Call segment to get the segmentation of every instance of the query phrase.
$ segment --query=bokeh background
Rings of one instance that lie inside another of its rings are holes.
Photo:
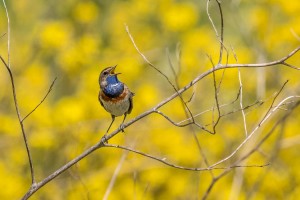
[[[11,22],[11,65],[15,80],[21,115],[25,116],[41,101],[55,77],[57,78],[54,88],[44,103],[25,121],[25,125],[37,180],[39,181],[98,141],[105,132],[111,119],[98,102],[98,75],[103,68],[118,64],[117,71],[122,73],[119,78],[135,92],[133,113],[128,116],[127,121],[151,108],[175,92],[163,77],[145,63],[135,49],[125,30],[126,23],[138,46],[151,62],[173,81],[175,80],[169,65],[167,52],[178,74],[178,85],[183,87],[199,74],[211,68],[208,54],[217,62],[219,44],[206,12],[206,0],[116,0],[112,1],[72,0],[58,1],[19,0],[6,2]],[[109,148],[98,150],[84,159],[36,193],[31,199],[102,199],[117,166],[121,167],[108,199],[201,199],[211,180],[211,172],[195,172],[178,170],[133,153],[126,154],[122,163],[123,150]],[[252,63],[272,61],[283,57],[300,44],[300,3],[296,1],[276,0],[259,0],[252,1],[232,0],[223,2],[225,29],[225,46],[233,48],[240,63]],[[234,170],[216,184],[209,195],[209,199],[297,199],[300,194],[299,129],[299,108],[284,126],[283,133],[277,130],[261,149],[242,164],[265,164],[272,160],[271,165],[264,168],[247,168]],[[196,167],[205,167],[190,128],[176,128],[159,115],[153,115],[139,121],[126,129],[126,133],[117,135],[110,143],[126,145],[183,166]],[[5,68],[1,63],[0,75],[0,199],[20,199],[30,186],[30,173],[24,144],[14,108],[9,77]],[[247,123],[249,132],[256,126],[270,105],[274,92],[278,91],[285,81],[290,80],[280,98],[299,93],[299,72],[281,65],[262,69],[241,69],[245,105],[249,105],[260,99],[267,102],[246,112]],[[221,119],[215,136],[193,127],[210,165],[232,152],[245,137],[242,115],[238,112]],[[214,106],[213,76],[208,76],[183,95],[187,101],[194,92],[194,97],[189,105],[194,115]],[[228,103],[234,100],[239,90],[237,69],[226,70],[220,89],[220,104]],[[227,166],[249,149],[262,137],[285,111],[280,111],[266,124],[239,154],[221,166]],[[177,122],[185,119],[184,111],[179,100],[175,100],[160,109]],[[0,35],[7,33],[7,21],[4,8],[1,2],[0,13]],[[210,13],[219,30],[219,16],[216,4],[211,2]],[[5,59],[7,54],[7,35],[0,37],[0,53]],[[199,123],[206,124],[212,122],[212,112],[196,118]],[[224,108],[223,112],[235,110],[239,107],[238,103]],[[289,61],[299,67],[300,63],[299,54]],[[112,128],[116,130],[122,119],[118,118]],[[231,50],[228,62],[236,63]],[[223,72],[217,72],[218,81]],[[222,171],[214,171],[215,176]]]

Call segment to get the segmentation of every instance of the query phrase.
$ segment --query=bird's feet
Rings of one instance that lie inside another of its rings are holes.
[[[123,123],[119,126],[119,130],[120,130],[124,133],[125,133],[124,128],[125,128]]]

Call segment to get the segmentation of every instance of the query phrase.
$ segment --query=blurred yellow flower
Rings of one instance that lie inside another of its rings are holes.
[[[183,31],[187,29],[191,28],[191,26],[195,25],[198,16],[195,8],[193,5],[185,3],[181,3],[179,4],[173,4],[168,7],[168,9],[165,9],[162,13],[162,19],[165,27],[170,30],[173,31]]]
[[[83,2],[79,2],[76,6],[73,13],[74,17],[78,22],[83,23],[89,23],[94,22],[97,18],[99,11],[98,7],[97,6],[94,2],[90,1],[85,1]]]
[[[258,6],[250,12],[249,21],[249,26],[252,26],[252,29],[255,30],[256,30],[257,34],[259,34],[262,36],[264,36],[266,32],[264,31],[267,27],[269,23],[269,13],[262,7],[258,7]]]
[[[83,56],[84,57],[86,58],[86,56],[92,55],[96,52],[97,52],[98,47],[99,43],[100,40],[95,38],[91,35],[83,35],[85,36],[81,37],[78,43],[78,49]]]
[[[294,17],[295,14],[299,14],[300,10],[300,6],[299,1],[293,1],[279,0],[281,1],[276,0],[275,2],[280,4],[281,8],[283,8],[283,9],[285,13],[290,15]]]
[[[84,112],[85,107],[85,103],[81,101],[75,100],[75,98],[73,97],[67,97],[65,98],[64,98],[57,103],[55,110],[56,115],[61,116],[57,120],[58,123],[64,125],[71,123],[78,122],[82,119]]]
[[[36,88],[42,92],[46,91],[45,90],[46,87],[47,89],[49,82],[48,84],[49,78],[49,68],[43,64],[39,63],[32,63],[27,69],[24,73],[23,77],[26,78],[26,84],[31,84],[27,86]]]
[[[11,116],[6,115],[2,115],[2,113],[1,112],[0,118],[1,124],[0,129],[0,133],[9,135],[15,137],[21,136],[21,134],[19,130],[19,125],[16,118]]]
[[[137,101],[139,106],[140,105],[142,107],[148,107],[154,105],[154,102],[157,102],[159,98],[159,92],[152,84],[148,83],[149,84],[144,83],[143,87],[137,88],[139,89],[135,92],[137,96],[138,95],[139,98],[134,100],[136,103]]]
[[[52,22],[47,22],[41,33],[40,39],[41,45],[45,47],[46,48],[60,48],[66,44],[67,44],[70,39],[70,34],[72,31],[70,27],[67,23],[62,22],[50,21]]]
[[[59,65],[63,70],[69,73],[75,73],[79,71],[83,64],[85,67],[92,66],[95,58],[95,55],[100,51],[98,51],[100,40],[90,35],[83,35],[77,42],[70,45],[68,49],[63,53],[58,55],[58,59]]]
[[[1,179],[0,183],[0,187],[6,189],[1,189],[0,195],[0,199],[20,199],[20,197],[25,190],[26,190],[24,181],[23,180],[25,179],[20,179],[20,178],[17,174],[12,172],[10,167],[9,169],[4,163],[0,162],[0,175]]]
[[[117,72],[121,72],[120,80],[125,83],[135,92],[133,112],[126,118],[127,122],[175,93],[160,74],[149,68],[134,47],[124,28],[124,23],[128,24],[130,31],[139,49],[157,68],[166,73],[170,80],[174,81],[165,51],[166,46],[170,51],[171,59],[176,71],[180,61],[179,87],[190,83],[196,76],[212,67],[207,54],[212,57],[216,65],[219,54],[220,43],[207,17],[205,1],[162,0],[70,1],[38,1],[32,2],[26,1],[9,1],[8,10],[13,19],[11,25],[11,61],[21,116],[23,117],[37,105],[46,93],[55,75],[59,78],[46,100],[24,123],[36,173],[36,178],[40,180],[100,140],[111,121],[111,116],[100,105],[97,98],[99,90],[98,79],[100,71],[107,66],[118,64]],[[240,63],[252,63],[272,61],[285,55],[300,43],[296,34],[300,35],[300,4],[295,1],[277,0],[254,2],[239,1],[239,6],[223,1],[222,5],[224,13],[224,64],[229,53],[229,63],[237,63],[233,57],[232,45]],[[109,199],[193,199],[200,199],[213,179],[210,172],[198,172],[180,171],[134,153],[129,153],[121,168],[111,192]],[[125,129],[125,134],[121,133],[108,142],[112,144],[126,145],[178,165],[190,167],[205,167],[204,158],[200,153],[190,127],[178,128],[161,116],[153,114]],[[30,175],[26,152],[12,98],[11,85],[6,69],[2,66],[0,76],[0,133],[1,139],[0,148],[2,152],[0,162],[0,188],[0,199],[20,199],[21,195],[30,188]],[[245,198],[249,189],[259,181],[261,186],[255,191],[256,198],[288,199],[292,197],[297,198],[300,190],[293,190],[293,183],[300,180],[299,164],[295,161],[299,153],[297,143],[291,143],[279,152],[278,145],[269,145],[279,136],[272,137],[248,160],[241,164],[257,164],[268,163],[269,156],[276,158],[271,168],[245,168],[245,173],[240,176],[243,183],[238,198]],[[124,151],[108,148],[102,148],[78,163],[34,195],[34,199],[77,199],[81,197],[85,199],[97,199],[102,198]],[[210,165],[230,154],[245,138],[242,115],[239,111],[229,116],[225,114],[229,111],[238,111],[240,98],[234,102],[221,108],[222,117],[217,127],[217,134],[211,135],[193,126],[207,160]],[[296,94],[299,87],[299,74],[292,70],[277,66],[266,69],[266,85],[269,98],[264,105],[246,110],[247,127],[250,132],[269,108],[275,91],[274,87],[288,79],[290,80],[287,87],[274,103],[274,107],[285,95]],[[194,115],[215,106],[215,94],[212,74],[198,82],[193,88],[182,95],[185,102],[194,94],[192,101],[187,104]],[[216,72],[217,84],[222,80],[219,90],[220,106],[232,102],[236,97],[239,90],[238,74],[237,69],[226,69],[223,79],[222,71]],[[247,106],[256,100],[257,72],[252,68],[242,68],[241,72],[243,83],[243,106]],[[232,188],[232,173],[228,173],[226,178],[219,182],[209,195],[209,199],[229,199]],[[178,98],[158,109],[177,122],[186,118],[180,99]],[[289,139],[296,137],[300,118],[295,111],[284,130],[284,138]],[[3,57],[7,58],[7,24],[3,11],[0,26],[1,34],[0,50]],[[211,130],[211,122],[216,120],[217,112],[216,108],[194,119]],[[286,111],[282,108],[249,144],[249,147],[260,139]],[[216,3],[211,2],[211,15],[220,34],[220,20]],[[244,155],[247,146],[219,167],[226,167]],[[292,58],[287,61],[296,66],[300,66],[299,53]],[[118,117],[110,130],[118,128],[124,118]],[[176,57],[176,45],[179,41],[181,45],[181,55],[180,60]],[[271,172],[262,180],[260,175],[267,171]],[[216,178],[223,170],[212,171]],[[44,162],[43,155],[47,157],[48,163]],[[280,166],[284,172],[278,170]],[[281,190],[274,190],[275,186]]]
[[[53,132],[46,129],[42,129],[37,131],[32,132],[30,139],[30,143],[32,146],[33,147],[44,149],[47,149],[52,147],[55,145],[55,141],[58,135]]]

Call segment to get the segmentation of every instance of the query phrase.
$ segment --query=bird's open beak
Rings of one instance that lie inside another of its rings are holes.
[[[110,72],[111,74],[115,74],[115,72],[114,72],[116,67],[118,66],[116,65],[115,65]]]
[[[112,71],[111,69],[110,74],[117,75],[122,74],[120,73],[115,73],[115,70],[117,66],[116,64],[114,67],[113,65]]]

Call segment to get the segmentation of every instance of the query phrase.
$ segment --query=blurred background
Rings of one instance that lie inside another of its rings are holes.
[[[205,0],[116,0],[112,1],[72,0],[58,1],[19,0],[7,2],[11,26],[11,65],[15,80],[20,110],[23,117],[41,101],[56,76],[57,81],[45,102],[24,122],[37,180],[41,180],[100,140],[112,118],[100,105],[97,99],[99,90],[98,75],[105,67],[118,64],[117,71],[122,73],[119,78],[128,85],[135,94],[133,112],[127,117],[128,121],[154,106],[175,92],[162,76],[144,62],[132,44],[125,29],[126,24],[140,49],[154,65],[163,72],[175,83],[175,79],[168,60],[168,56],[177,72],[178,86],[183,87],[198,75],[212,67],[207,55],[217,64],[219,52],[219,42],[207,16]],[[195,172],[178,170],[133,153],[125,154],[120,149],[103,148],[90,155],[38,191],[31,199],[102,199],[117,166],[121,167],[108,199],[201,199],[210,184],[212,177],[210,172]],[[259,0],[252,1],[233,0],[222,2],[224,17],[224,42],[229,51],[228,63],[236,63],[232,50],[233,48],[239,63],[256,63],[276,60],[286,55],[300,44],[300,3],[296,1],[274,0]],[[276,130],[273,135],[255,154],[245,161],[244,165],[272,163],[269,167],[235,169],[217,182],[207,199],[296,199],[300,194],[299,151],[300,137],[299,108],[287,122],[282,130]],[[126,145],[182,166],[195,167],[206,167],[190,127],[176,128],[159,115],[151,115],[137,122],[112,139],[108,143]],[[9,77],[6,68],[1,63],[0,72],[0,195],[0,199],[20,199],[30,187],[30,172],[24,144],[15,111]],[[279,98],[300,93],[299,86],[300,72],[283,66],[255,69],[241,69],[243,85],[243,104],[247,106],[260,99],[267,102],[246,111],[247,126],[249,133],[259,123],[270,105],[275,92],[279,90],[285,81],[290,80]],[[237,112],[221,119],[215,135],[193,128],[209,163],[213,164],[231,153],[245,138],[242,114]],[[182,96],[186,101],[193,95],[189,105],[194,115],[215,106],[213,80],[211,75],[202,80]],[[239,92],[238,69],[230,69],[225,72],[219,95],[220,104],[231,103]],[[260,129],[245,148],[229,161],[220,166],[226,167],[256,145],[272,126],[286,111],[282,110]],[[176,99],[160,109],[176,122],[184,120],[186,116],[180,101]],[[7,32],[7,21],[4,8],[1,2],[0,13],[0,36]],[[210,14],[219,31],[220,25],[218,8],[213,0],[210,5]],[[0,54],[7,59],[7,34],[0,38]],[[207,124],[212,122],[212,112],[196,118],[198,123]],[[238,102],[222,109],[223,113],[239,109]],[[289,60],[294,65],[300,67],[299,54]],[[117,129],[123,118],[117,118],[111,130]],[[220,70],[216,75],[219,81],[222,74]],[[222,170],[212,172],[217,176]]]

